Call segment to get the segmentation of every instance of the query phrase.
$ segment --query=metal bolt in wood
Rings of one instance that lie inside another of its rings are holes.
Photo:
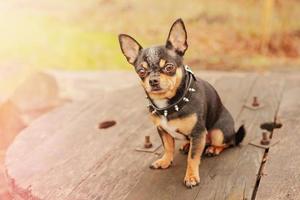
[[[262,139],[260,143],[263,145],[269,145],[270,143],[269,135],[268,132],[263,132],[262,135]]]
[[[255,95],[253,98],[252,106],[254,107],[258,107],[260,105],[258,101],[258,99]]]
[[[147,148],[151,148],[153,146],[150,140],[150,136],[145,136],[145,140],[144,147]]]

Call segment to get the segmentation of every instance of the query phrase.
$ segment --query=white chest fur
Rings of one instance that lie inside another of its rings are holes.
[[[160,123],[159,125],[170,134],[173,138],[180,139],[185,139],[187,138],[183,135],[177,132],[176,130],[178,130],[178,127],[173,126],[168,123],[168,121],[165,116],[160,116]],[[154,104],[158,107],[160,108],[164,108],[164,107],[168,106],[167,100],[163,99],[161,100],[154,100]]]
[[[160,126],[170,134],[173,138],[180,139],[186,139],[186,137],[185,136],[181,134],[176,131],[179,128],[170,125],[167,120],[166,117],[162,116],[159,118],[161,119],[160,122]]]
[[[168,106],[167,100],[163,99],[161,100],[154,100],[154,104],[159,108],[163,108],[167,106]]]

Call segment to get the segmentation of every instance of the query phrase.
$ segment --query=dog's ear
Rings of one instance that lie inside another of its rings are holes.
[[[183,56],[188,47],[187,40],[187,33],[182,19],[177,19],[173,24],[170,30],[166,44],[166,48],[173,50],[180,55]]]
[[[139,54],[142,49],[142,47],[135,39],[128,35],[124,34],[120,34],[119,37],[119,41],[121,49],[127,60],[130,64],[134,64]]]

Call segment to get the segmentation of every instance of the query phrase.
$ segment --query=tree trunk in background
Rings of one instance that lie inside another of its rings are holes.
[[[268,53],[268,44],[269,44],[272,32],[272,20],[274,9],[274,0],[264,0],[263,3],[261,18],[261,23],[262,31],[261,40],[261,44],[260,48],[262,53],[264,54]]]

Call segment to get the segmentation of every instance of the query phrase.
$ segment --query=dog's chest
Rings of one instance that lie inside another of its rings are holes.
[[[195,113],[194,113],[185,117],[169,120],[164,116],[162,115],[158,116],[154,114],[151,114],[151,116],[152,120],[157,127],[161,127],[166,131],[173,137],[179,139],[186,139],[186,138],[191,132],[196,123],[197,119],[197,117]],[[168,105],[166,100],[155,100],[155,105],[156,105],[161,108],[165,107]]]
[[[159,121],[160,121],[159,125],[170,134],[173,138],[182,139],[186,139],[186,136],[182,134],[177,131],[179,128],[180,127],[176,127],[176,125],[169,123],[167,119],[165,118],[167,117],[161,116]]]

